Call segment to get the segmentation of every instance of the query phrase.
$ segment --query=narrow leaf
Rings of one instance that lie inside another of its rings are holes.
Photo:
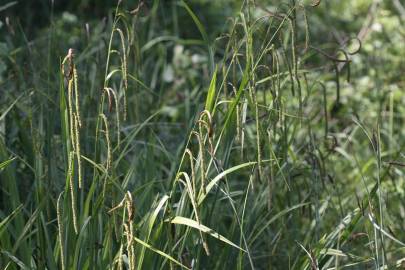
[[[8,166],[11,162],[15,160],[17,158],[13,157],[15,158],[12,158],[1,163],[0,164],[0,170],[1,170]]]
[[[213,111],[214,100],[216,92],[216,85],[217,71],[217,67],[216,67],[208,90],[206,102],[205,109],[212,113]]]
[[[206,197],[206,196],[215,185],[224,177],[228,174],[243,168],[246,167],[251,166],[256,164],[258,162],[248,162],[230,168],[224,171],[217,175],[214,179],[209,182],[205,189],[205,194],[201,192],[198,198],[198,205],[199,205],[203,202]]]
[[[247,252],[246,251],[223,236],[219,234],[213,230],[209,228],[204,225],[200,224],[196,221],[191,219],[179,216],[176,216],[175,218],[171,220],[171,224],[176,224],[185,225],[199,230],[210,235],[215,238],[228,244],[236,248],[245,252]]]
[[[169,255],[153,247],[147,243],[136,237],[134,237],[134,240],[140,244],[151,250],[160,255],[175,263],[180,266],[186,269],[191,269],[186,266],[182,264],[178,261]]]

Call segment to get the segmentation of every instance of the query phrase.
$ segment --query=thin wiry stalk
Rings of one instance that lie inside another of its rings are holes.
[[[301,116],[303,114],[302,95],[301,85],[298,73],[298,62],[296,54],[296,37],[295,28],[292,20],[289,18],[288,20],[290,24],[291,32],[291,44],[292,58],[294,77],[297,84],[298,91],[299,105],[299,110]],[[290,83],[294,84],[294,80]]]
[[[272,205],[273,183],[274,175],[273,162],[271,159],[269,166],[270,174],[269,172],[268,181],[268,209],[270,210]],[[270,152],[270,157],[273,152],[272,149],[272,145],[273,141],[272,139],[271,130],[267,130],[268,139]]]
[[[198,141],[199,149],[199,154],[200,168],[201,182],[200,193],[201,191],[204,195],[205,193],[205,174],[204,155],[204,148],[203,139],[201,138],[201,134],[202,128],[200,123],[200,133],[193,131],[192,134],[195,135]]]
[[[64,225],[63,227],[62,213],[61,200],[63,192],[61,192],[58,197],[57,202],[57,213],[58,233],[58,239],[60,251],[61,270],[65,270],[65,263],[64,252],[63,237]]]
[[[241,105],[237,104],[236,111],[236,139],[240,142],[242,142],[242,138],[241,134],[242,132],[240,116],[240,106]],[[237,90],[235,86],[234,85],[230,83],[231,86],[234,94],[236,97],[237,93]],[[242,151],[241,155],[242,157],[242,153],[243,153]]]
[[[190,162],[191,172],[191,176],[192,186],[194,193],[194,199],[196,199],[196,181],[195,171],[194,164],[194,160],[193,155],[190,149],[187,148],[185,151],[186,154],[188,154]]]
[[[277,105],[277,109],[278,107],[278,103],[280,96],[281,81],[280,80],[280,68],[279,57],[277,52],[274,46],[271,47],[272,59],[272,72],[277,76],[273,76],[274,79],[272,81],[272,86],[274,90],[275,96],[274,94],[273,101],[274,105]]]
[[[198,213],[197,206],[195,199],[196,197],[196,193],[194,189],[193,191],[192,188],[188,174],[184,172],[181,172],[178,176],[178,181],[182,182],[185,186],[190,198],[195,216],[198,223],[198,224],[202,224],[201,223]],[[208,245],[201,231],[201,230],[199,231],[203,246],[207,256],[211,255],[209,250]],[[184,176],[186,183],[179,178],[182,176]]]
[[[386,254],[384,243],[384,236],[382,232],[380,231],[384,230],[385,224],[384,226],[385,219],[384,221],[383,200],[384,200],[382,194],[381,177],[381,146],[380,129],[380,125],[381,124],[377,123],[377,135],[373,138],[375,138],[376,149],[377,169],[377,179],[378,187],[379,208],[380,224],[381,230],[380,229],[379,232],[380,242],[381,240],[382,265],[386,265],[385,264],[386,259],[387,261]],[[378,245],[377,242],[376,245]]]
[[[110,33],[108,46],[106,62],[104,76],[103,89],[107,88],[108,86],[108,74],[110,65],[111,51],[113,43],[113,39],[116,27],[119,21],[119,16],[118,16],[120,1],[119,1],[116,7],[114,15],[114,19],[111,31]],[[101,126],[100,121],[100,117],[97,117],[95,136],[94,155],[95,160],[97,160],[99,155],[98,145],[99,141],[99,134]],[[104,94],[101,95],[101,100],[99,104],[98,111],[99,114],[103,114],[104,108]],[[93,177],[96,177],[96,168],[94,168],[93,173]]]
[[[351,59],[350,61],[349,53],[346,51],[340,48],[336,51],[340,51],[344,55],[347,65],[347,82],[350,82],[350,75],[351,77],[350,69]],[[338,66],[338,70],[340,71],[341,69],[339,65]]]
[[[309,42],[310,38],[309,33],[309,25],[307,17],[307,15],[306,11],[305,6],[300,3],[299,6],[302,9],[303,13],[304,23],[305,31],[305,35],[304,52],[306,52],[308,50],[309,46]]]
[[[258,170],[259,175],[258,177],[260,182],[262,180],[264,175],[263,172],[261,148],[260,133],[260,127],[259,112],[258,103],[255,90],[253,88],[251,91],[252,100],[254,104],[255,114],[255,118],[256,138],[257,157],[258,165]]]
[[[324,133],[325,138],[327,138],[329,130],[328,123],[328,116],[327,103],[326,88],[325,86],[322,82],[318,81],[316,82],[321,85],[323,96],[323,104],[325,124],[325,129]]]

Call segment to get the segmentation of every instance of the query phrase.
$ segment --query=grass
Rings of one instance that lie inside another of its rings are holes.
[[[16,20],[12,24],[15,34],[7,34],[7,44],[14,49],[1,54],[8,68],[0,84],[6,91],[2,100],[0,155],[0,269],[372,269],[402,269],[405,256],[403,227],[404,213],[403,135],[401,107],[403,100],[398,92],[374,92],[352,104],[355,94],[350,92],[361,86],[363,71],[355,66],[363,52],[328,43],[318,45],[315,35],[317,13],[325,7],[323,1],[290,1],[272,7],[243,0],[231,19],[223,19],[225,32],[217,37],[207,29],[201,15],[190,1],[151,1],[148,5],[119,2],[104,21],[90,21],[84,30],[73,13],[55,14],[51,5],[49,30],[30,39]],[[383,88],[386,82],[377,76],[372,83]],[[193,31],[193,35],[181,34],[183,24]],[[356,106],[368,106],[368,112],[356,111]],[[6,10],[15,5],[10,2],[0,9]],[[343,76],[346,71],[352,78]]]

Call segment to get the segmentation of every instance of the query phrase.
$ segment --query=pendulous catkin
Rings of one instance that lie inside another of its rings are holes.
[[[80,143],[79,118],[75,113],[74,115],[74,126],[75,146],[76,157],[78,166],[78,180],[79,188],[83,187],[82,186],[82,173],[81,158]]]
[[[133,210],[133,202],[131,193],[128,190],[127,195],[127,200],[126,205],[128,214],[128,218],[127,225],[128,223],[127,230],[127,234],[126,232],[127,238],[127,248],[130,270],[135,270],[135,257],[134,242],[135,244],[134,238],[133,219],[134,215]]]
[[[78,233],[78,229],[77,218],[76,209],[75,192],[74,194],[75,188],[74,190],[73,176],[74,156],[74,152],[70,152],[69,157],[69,162],[68,173],[70,189],[71,196],[71,200],[72,214],[74,230],[77,235]]]
[[[73,68],[73,80],[74,84],[75,100],[75,104],[77,117],[78,123],[80,127],[82,126],[80,114],[80,104],[79,100],[80,100],[79,96],[78,79],[77,70],[75,65],[73,62],[72,66],[73,64],[72,70]]]

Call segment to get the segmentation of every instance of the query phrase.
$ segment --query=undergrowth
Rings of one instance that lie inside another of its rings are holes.
[[[361,53],[362,41],[357,37],[340,44],[320,44],[314,38],[312,14],[323,5],[323,1],[298,1],[290,0],[275,7],[244,0],[236,15],[223,21],[224,32],[216,37],[208,32],[192,5],[182,1],[139,3],[134,6],[120,1],[106,20],[80,28],[72,15],[54,16],[52,11],[49,31],[31,42],[17,21],[7,42],[16,48],[6,54],[8,70],[1,86],[5,91],[2,103],[0,153],[1,166],[0,235],[0,269],[7,269],[391,269],[404,264],[404,195],[402,120],[397,111],[394,94],[377,94],[372,102],[379,109],[370,111],[370,118],[351,111],[348,102],[354,58]],[[183,39],[181,29],[185,23],[192,25],[194,35]]]

